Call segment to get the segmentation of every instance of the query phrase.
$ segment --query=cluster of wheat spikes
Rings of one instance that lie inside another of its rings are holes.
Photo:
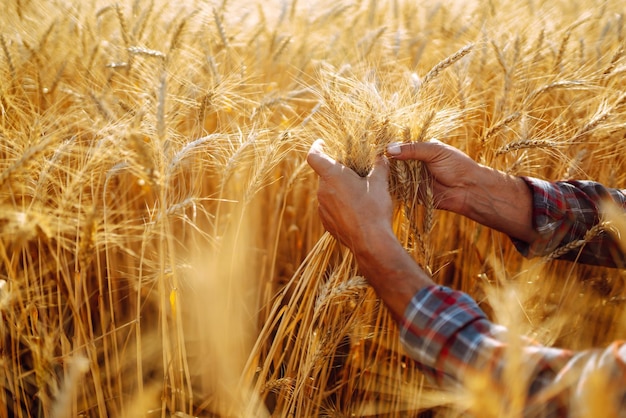
[[[479,162],[515,174],[553,179],[585,177],[616,187],[626,187],[626,70],[623,5],[618,0],[416,2],[408,0],[370,1],[185,1],[143,0],[108,2],[7,0],[0,8],[0,417],[133,416],[412,416],[421,412],[452,417],[469,408],[496,416],[517,416],[517,410],[504,409],[498,398],[518,406],[525,388],[517,382],[496,397],[484,395],[489,382],[478,379],[460,393],[432,389],[399,345],[397,327],[358,271],[351,256],[324,233],[316,215],[316,180],[304,158],[314,138],[324,137],[333,156],[364,176],[387,143],[439,139],[463,150]],[[397,203],[396,232],[408,250],[439,282],[470,292],[493,318],[542,342],[578,349],[606,343],[626,333],[623,275],[620,271],[575,266],[550,259],[527,261],[518,256],[507,238],[455,215],[437,212],[426,173],[418,162],[392,164],[391,187]],[[603,404],[589,401],[595,416],[604,416]],[[600,231],[600,226],[571,247],[578,248]],[[511,360],[510,377],[523,365]]]

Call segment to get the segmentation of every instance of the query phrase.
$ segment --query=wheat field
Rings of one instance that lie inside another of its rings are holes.
[[[359,272],[350,254],[325,233],[317,216],[317,179],[304,160],[314,139],[324,138],[333,156],[363,175],[388,143],[438,139],[463,150],[480,163],[511,173],[553,180],[576,178],[597,180],[610,187],[626,187],[626,76],[624,4],[616,0],[500,1],[496,0],[388,1],[208,0],[49,1],[5,0],[0,9],[0,417],[241,417],[454,416],[498,401],[476,387],[455,393],[432,387],[402,350],[394,321]],[[576,265],[549,257],[527,260],[518,255],[507,237],[451,213],[435,211],[432,197],[416,205],[417,188],[430,189],[419,162],[395,163],[390,180],[397,210],[393,223],[400,241],[437,282],[469,292],[493,320],[547,345],[576,349],[603,346],[626,335],[624,271]],[[610,416],[601,403],[589,401],[595,416]],[[507,416],[497,407],[482,409],[484,416]]]

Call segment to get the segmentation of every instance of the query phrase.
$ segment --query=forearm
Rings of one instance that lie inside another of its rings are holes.
[[[583,408],[591,408],[600,392],[603,400],[600,411],[588,409],[584,416],[601,416],[599,412],[622,411],[626,405],[626,374],[622,371],[626,356],[626,345],[618,341],[607,348],[578,352],[543,346],[505,328],[491,323],[473,300],[464,293],[440,286],[433,286],[418,293],[410,302],[400,329],[401,339],[409,355],[417,361],[421,370],[432,382],[448,388],[463,387],[463,392],[477,400],[469,410],[477,416],[502,416],[511,411],[512,405],[517,406],[515,412],[521,416],[566,416]],[[487,391],[491,395],[490,414],[481,409],[485,405],[480,401]]]
[[[504,411],[511,411],[511,404],[516,404],[521,416],[539,416],[550,417],[573,416],[616,416],[614,412],[623,411],[626,404],[626,375],[623,368],[626,352],[626,348],[623,342],[615,342],[606,348],[575,351],[553,347],[546,347],[523,336],[519,336],[502,326],[492,325],[489,333],[484,336],[477,351],[475,360],[468,369],[466,375],[470,382],[482,382],[483,388],[475,396],[483,396],[485,389],[493,394],[493,399],[499,400],[497,416],[501,416]],[[459,340],[467,337],[459,335]]]
[[[409,302],[418,291],[434,283],[412,258],[399,242],[391,230],[386,228],[375,230],[366,234],[366,239],[354,246],[352,250],[357,260],[359,269],[397,320],[401,319]]]
[[[486,226],[499,231],[524,242],[531,243],[539,236],[533,227],[533,203],[531,191],[521,178],[509,175],[490,168],[481,166],[477,169],[476,176],[470,181],[462,210],[462,214]]]

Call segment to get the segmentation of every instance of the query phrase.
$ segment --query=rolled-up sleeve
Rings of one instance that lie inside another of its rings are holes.
[[[401,339],[410,356],[416,360],[424,373],[435,381],[440,382],[458,379],[459,368],[466,364],[473,364],[477,351],[485,334],[488,330],[489,324],[484,313],[468,295],[442,286],[431,286],[420,291],[413,297],[405,312],[404,320],[401,326]]]
[[[505,413],[515,416],[532,417],[609,416],[626,417],[626,346],[624,342],[616,342],[604,349],[573,351],[543,346],[525,337],[513,335],[504,327],[491,323],[483,312],[467,294],[441,286],[431,286],[419,291],[410,302],[400,325],[401,340],[409,356],[413,358],[422,372],[433,383],[445,388],[463,390],[465,401],[471,400],[471,396],[477,397],[474,407],[478,408],[487,397],[495,412],[485,415],[486,411],[469,411],[484,416],[500,416]],[[520,411],[512,411],[516,404]]]
[[[512,241],[520,253],[527,257],[541,256],[559,253],[557,258],[610,267],[626,267],[626,257],[614,237],[605,231],[601,231],[578,245],[574,245],[570,251],[559,251],[575,241],[584,240],[586,233],[600,221],[601,205],[605,200],[609,200],[626,209],[626,190],[608,188],[596,182],[588,181],[571,181],[549,182],[529,177],[523,177],[533,196],[533,225],[540,238],[529,244],[513,238]]]

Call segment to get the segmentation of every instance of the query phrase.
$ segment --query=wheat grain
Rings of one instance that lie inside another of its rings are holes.
[[[383,26],[375,31],[374,33],[367,36],[363,39],[358,42],[358,47],[361,52],[361,59],[365,60],[370,54],[372,50],[376,44],[387,30],[387,28]]]
[[[606,224],[601,222],[588,229],[582,239],[574,240],[556,249],[546,256],[547,260],[557,259],[581,247],[586,244],[593,239],[606,230]]]
[[[215,25],[218,31],[219,36],[222,42],[223,47],[227,49],[228,49],[229,45],[229,42],[223,25],[222,18],[218,12],[214,7],[213,12],[213,16]]]
[[[134,55],[140,55],[157,58],[164,59],[166,58],[166,55],[162,52],[157,50],[149,49],[144,47],[136,46],[132,46],[127,48],[128,52],[129,52]]]
[[[513,81],[513,76],[515,67],[516,67],[520,52],[520,44],[521,42],[519,36],[516,36],[513,47],[513,56],[512,60],[510,64],[504,67],[505,73],[503,89],[502,96],[498,104],[497,109],[498,112],[503,112],[506,110],[510,92]]]
[[[284,391],[289,395],[293,393],[294,382],[294,378],[281,378],[269,381],[268,381],[263,389],[262,388],[261,394],[268,392],[272,392],[281,393]]]
[[[545,40],[545,29],[542,28],[540,31],[534,46],[533,49],[535,53],[531,62],[535,64],[537,64],[542,58],[541,51],[542,51]]]
[[[165,111],[167,92],[167,73],[164,71],[161,75],[160,80],[160,84],[158,88],[158,98],[156,110],[157,130],[157,136],[163,145],[166,139],[166,124]]]
[[[168,167],[169,172],[173,172],[186,157],[190,154],[206,144],[213,144],[217,142],[221,139],[225,139],[223,135],[215,133],[197,139],[189,142],[183,147],[172,157]],[[137,138],[134,139],[136,142]]]
[[[574,7],[563,0],[520,7],[491,1],[486,5],[472,0],[460,7],[449,0],[431,4],[415,2],[319,2],[313,6],[292,0],[247,4],[240,0],[205,2],[124,1],[107,7],[72,0],[57,8],[43,2],[36,7],[20,0],[9,4],[4,29],[0,91],[0,271],[1,340],[6,342],[0,363],[0,416],[50,416],[56,401],[66,400],[63,412],[73,416],[138,416],[146,413],[182,416],[320,416],[324,414],[406,416],[444,404],[446,416],[462,415],[473,404],[506,416],[516,413],[487,397],[471,397],[478,384],[445,394],[426,387],[416,366],[403,356],[395,322],[359,275],[353,257],[322,231],[315,209],[316,178],[304,162],[312,138],[323,137],[332,156],[365,174],[388,142],[412,142],[438,136],[488,166],[543,178],[579,175],[623,188],[623,92],[622,11],[617,3],[592,0],[593,24],[579,25]],[[508,241],[448,212],[436,212],[432,185],[419,162],[390,160],[390,186],[396,208],[392,226],[408,252],[440,281],[481,299],[489,289],[515,286],[534,296],[520,298],[525,327],[551,345],[557,341],[573,349],[603,344],[624,334],[617,303],[623,298],[620,277],[611,272],[522,260]],[[71,359],[84,354],[90,362],[77,390],[65,390]],[[476,60],[437,56],[458,42],[481,48]],[[507,373],[498,389],[519,405],[524,383]],[[215,261],[192,275],[190,253]],[[600,408],[595,401],[580,396],[580,407]],[[417,64],[436,63],[423,78]],[[439,77],[456,62],[452,79]],[[252,326],[230,319],[249,318]],[[534,35],[526,41],[530,21]],[[609,415],[598,409],[589,416]],[[479,19],[468,25],[466,15]],[[490,281],[475,279],[482,272]]]
[[[50,84],[50,87],[44,88],[43,91],[45,94],[52,95],[54,94],[62,78],[64,71],[66,67],[66,63],[64,62],[59,68],[56,73],[54,78]]]
[[[559,146],[559,144],[552,140],[546,140],[537,139],[533,140],[521,140],[509,143],[504,146],[500,148],[496,151],[496,155],[501,155],[510,152],[523,149],[536,148],[555,148]]]
[[[475,44],[468,44],[453,54],[441,61],[432,68],[423,78],[420,84],[420,88],[426,85],[434,79],[445,69],[452,65],[471,52]]]
[[[623,57],[624,53],[624,47],[620,46],[617,51],[613,55],[609,64],[602,74],[604,76],[610,75],[616,67],[617,64],[619,60]]]
[[[169,53],[179,48],[182,42],[183,35],[186,27],[188,23],[193,17],[193,16],[198,13],[197,11],[182,19],[180,23],[176,27],[171,37],[169,49]]]
[[[526,97],[524,101],[526,106],[530,105],[540,96],[545,93],[554,89],[558,89],[562,88],[569,89],[575,89],[582,88],[586,87],[584,81],[580,80],[566,80],[562,81],[558,81],[550,83],[539,88],[533,91]]]
[[[81,271],[85,271],[93,260],[94,256],[94,251],[96,240],[96,236],[98,228],[97,221],[97,214],[96,209],[94,206],[87,215],[87,219],[81,229],[78,245],[77,254],[78,261]]]
[[[140,41],[143,39],[146,28],[150,19],[151,19],[155,4],[155,0],[150,0],[148,7],[144,9],[138,19],[134,30],[133,29],[134,38]]]
[[[425,117],[418,135],[414,142],[423,142],[426,140],[427,136],[428,129],[429,129],[436,115],[436,112],[432,109]],[[409,142],[406,138],[405,136],[405,142]]]
[[[495,135],[503,129],[521,117],[521,112],[514,112],[487,130],[482,139],[483,142],[487,141],[487,140]]]
[[[496,58],[498,63],[502,70],[505,74],[509,73],[509,69],[506,63],[506,61],[503,55],[501,50],[495,42],[495,41],[491,40],[490,43],[495,53]]]
[[[118,5],[112,6],[115,10],[120,26],[122,38],[126,49],[130,48],[131,44],[131,39],[124,14],[120,6]]]
[[[409,197],[411,184],[409,179],[407,163],[403,161],[397,161],[393,160],[390,169],[390,193],[400,202],[405,202]]]
[[[281,40],[278,46],[272,56],[271,60],[275,62],[283,53],[284,51],[288,46],[291,42],[292,38],[291,36],[286,36],[285,38]]]
[[[583,137],[590,134],[609,118],[614,110],[626,101],[626,93],[622,92],[612,105],[609,105],[606,101],[600,104],[596,112],[576,133],[571,140],[573,142],[579,140]]]
[[[49,149],[57,140],[55,137],[49,136],[43,138],[36,144],[28,148],[17,161],[13,163],[0,174],[0,191],[4,188],[6,183],[20,170],[24,169],[25,167],[43,153],[49,150]]]
[[[587,15],[580,18],[566,29],[562,38],[559,49],[556,55],[554,65],[554,72],[558,73],[562,69],[563,59],[568,43],[573,31],[578,27],[588,21],[592,16]]]
[[[96,108],[100,114],[105,120],[110,121],[114,120],[114,115],[110,111],[102,100],[96,96],[94,92],[90,91],[88,93],[89,97],[96,106]],[[126,65],[123,66],[126,67]]]
[[[311,20],[311,24],[317,26],[322,26],[330,21],[335,20],[339,18],[347,12],[347,11],[356,7],[356,5],[351,3],[346,4],[340,3],[341,4],[336,4],[327,10],[321,9],[319,16],[314,16]]]
[[[576,179],[579,175],[580,170],[579,166],[588,153],[588,151],[582,148],[570,161],[567,167],[565,172],[562,177],[565,180]]]
[[[314,310],[316,313],[320,313],[325,306],[334,303],[338,303],[338,300],[345,297],[350,298],[355,298],[362,294],[364,289],[367,287],[367,281],[361,276],[350,277],[347,281],[342,281],[338,283],[331,281],[324,283],[317,298],[316,298]]]
[[[12,80],[16,80],[17,74],[17,72],[10,52],[5,38],[4,35],[0,35],[0,46],[2,47],[7,63],[11,76]]]
[[[579,39],[579,47],[578,49],[579,61],[581,65],[584,65],[585,61],[585,55],[586,57],[585,50],[585,43],[584,38],[580,38],[582,39]]]
[[[108,68],[114,69],[121,68],[129,68],[130,66],[129,62],[110,62],[105,65],[107,69]]]

